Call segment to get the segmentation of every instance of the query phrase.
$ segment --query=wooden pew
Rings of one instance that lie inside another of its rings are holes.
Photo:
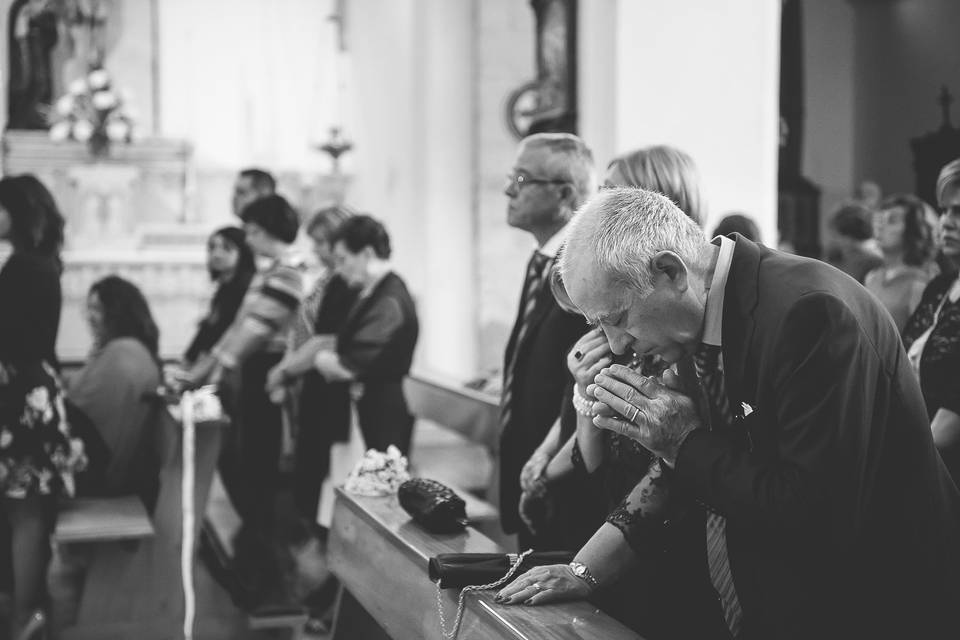
[[[179,424],[164,413],[158,421],[158,438],[164,461],[160,474],[160,489],[152,520],[155,533],[152,537],[120,543],[96,543],[84,583],[75,625],[64,630],[62,636],[65,640],[138,638],[147,640],[176,637],[182,630],[184,608],[180,570],[182,458],[180,444],[182,432]],[[220,448],[221,430],[219,423],[199,423],[196,433],[195,509],[203,514]],[[227,629],[232,620],[197,620],[197,629]],[[214,637],[237,637],[235,628],[230,635]],[[197,518],[195,529],[199,529],[201,518]]]
[[[486,448],[495,461],[499,435],[499,397],[465,387],[461,384],[453,383],[440,376],[417,372],[405,379],[404,391],[409,403],[411,412],[419,419],[427,420]],[[499,530],[499,513],[496,503],[498,492],[496,482],[496,463],[486,486],[466,488],[482,490],[488,502],[474,510],[474,523],[484,522],[483,530],[491,534]],[[461,484],[461,479],[436,476],[437,479],[455,488]],[[458,492],[466,498],[466,492]]]
[[[391,638],[395,640],[417,640],[442,639],[438,617],[436,585],[427,578],[427,561],[434,554],[453,552],[506,552],[496,543],[469,527],[462,533],[439,535],[429,533],[411,521],[394,496],[379,498],[353,496],[337,489],[327,562],[342,584],[332,640]],[[468,594],[459,639],[511,638],[517,640],[541,640],[561,638],[573,640],[614,640],[639,639],[637,635],[585,601],[537,607],[505,606],[494,603],[495,590]],[[458,590],[444,590],[442,599],[449,625],[456,613]]]
[[[484,445],[492,452],[496,450],[499,436],[499,398],[486,393],[473,390],[458,384],[453,384],[439,376],[418,372],[405,378],[404,389],[412,413],[419,418],[430,420],[444,427],[460,434],[472,442]]]

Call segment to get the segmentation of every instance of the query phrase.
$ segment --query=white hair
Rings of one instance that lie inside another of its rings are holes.
[[[678,255],[688,268],[698,268],[702,250],[708,241],[702,229],[665,196],[651,191],[633,188],[616,188],[602,191],[583,206],[574,217],[568,230],[566,247],[560,258],[561,277],[568,279],[571,255],[592,255],[600,269],[608,274],[613,280],[636,290],[643,296],[653,289],[653,258],[659,251],[670,251]]]

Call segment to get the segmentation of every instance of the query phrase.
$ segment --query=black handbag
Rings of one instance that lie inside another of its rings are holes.
[[[448,487],[436,481],[424,478],[413,478],[402,483],[398,489],[398,499],[401,506],[419,524],[432,533],[453,533],[463,530],[467,523],[467,519],[464,500]]]
[[[482,585],[496,581],[506,575],[511,569],[518,558],[518,554],[496,553],[446,553],[431,557],[428,562],[428,574],[431,581],[438,582],[440,588],[461,588],[472,585]],[[567,564],[573,560],[575,553],[567,551],[532,552],[524,556],[518,567],[504,584],[521,575],[533,567],[546,565]]]

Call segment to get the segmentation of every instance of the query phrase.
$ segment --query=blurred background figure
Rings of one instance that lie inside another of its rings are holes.
[[[357,299],[342,323],[331,348],[321,349],[314,358],[314,368],[327,383],[344,382],[359,383],[356,404],[359,425],[366,447],[384,451],[393,444],[406,455],[409,451],[414,419],[409,411],[403,390],[403,378],[409,373],[419,333],[419,323],[414,302],[402,278],[393,271],[389,261],[392,251],[390,237],[382,223],[365,214],[346,219],[331,236],[336,273],[357,293]],[[344,426],[330,425],[335,433],[342,433]]]
[[[884,199],[874,217],[874,235],[883,258],[883,265],[868,272],[863,284],[886,306],[900,332],[919,303],[924,290],[932,275],[930,262],[934,246],[934,231],[928,220],[926,205],[917,197],[906,194],[899,194]]]
[[[0,240],[9,241],[13,252],[0,271],[0,590],[12,594],[12,613],[8,619],[0,619],[0,633],[9,633],[14,637],[28,629],[42,624],[46,592],[45,576],[50,557],[50,537],[55,522],[56,498],[74,493],[74,474],[84,469],[86,461],[82,442],[73,436],[65,413],[55,351],[62,300],[60,280],[64,221],[51,194],[33,175],[0,178]]]
[[[137,494],[150,510],[155,502],[158,488],[159,454],[152,445],[156,442],[150,429],[154,405],[148,401],[161,384],[161,366],[158,352],[159,332],[146,300],[135,284],[112,274],[94,283],[87,296],[87,317],[93,340],[93,349],[83,367],[71,378],[67,398],[91,423],[101,441],[105,444],[108,455],[104,469],[89,469],[88,474],[97,474],[85,484],[89,493],[107,496]]]
[[[873,237],[873,211],[859,203],[850,203],[841,207],[831,218],[830,225],[834,237],[826,252],[826,262],[842,270],[862,283],[868,272],[882,265],[883,261],[879,250]]]
[[[256,200],[276,193],[276,180],[272,174],[260,168],[248,168],[239,172],[234,184],[231,203],[233,214],[241,219],[243,210],[251,203]]]
[[[955,482],[960,484],[960,357],[960,279],[957,274],[960,263],[960,158],[943,167],[938,178],[936,192],[941,212],[938,242],[940,249],[942,273],[929,282],[916,309],[903,329],[903,338],[911,363],[918,374],[930,418],[934,441]]]
[[[216,290],[211,300],[207,313],[201,321],[197,331],[184,355],[184,363],[188,366],[196,362],[199,357],[208,353],[224,334],[234,320],[256,270],[252,252],[246,242],[244,231],[238,227],[228,226],[216,230],[209,237],[207,243],[207,269],[212,282],[216,284]]]
[[[230,427],[221,455],[219,472],[232,503],[243,520],[243,525],[235,541],[235,571],[251,607],[262,604],[276,586],[277,568],[271,557],[270,544],[274,534],[274,504],[279,482],[279,461],[283,431],[281,409],[269,399],[266,389],[267,373],[282,359],[287,343],[287,331],[299,308],[306,264],[293,245],[299,228],[299,217],[286,200],[277,194],[251,201],[241,212],[247,245],[265,263],[253,279],[234,321],[210,352],[179,377],[185,389],[223,381],[233,372],[239,371],[239,392],[235,408],[241,419]]]
[[[723,217],[712,232],[711,237],[715,237],[719,235],[727,235],[735,232],[754,242],[759,242],[761,241],[759,228],[752,218],[740,213],[733,213]]]

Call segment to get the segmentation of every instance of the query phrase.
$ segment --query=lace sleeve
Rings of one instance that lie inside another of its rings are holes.
[[[665,529],[668,522],[668,511],[670,494],[669,479],[665,476],[659,460],[654,460],[641,480],[634,488],[607,517],[607,522],[619,529],[632,549],[637,552],[650,551],[651,547],[663,546]]]

